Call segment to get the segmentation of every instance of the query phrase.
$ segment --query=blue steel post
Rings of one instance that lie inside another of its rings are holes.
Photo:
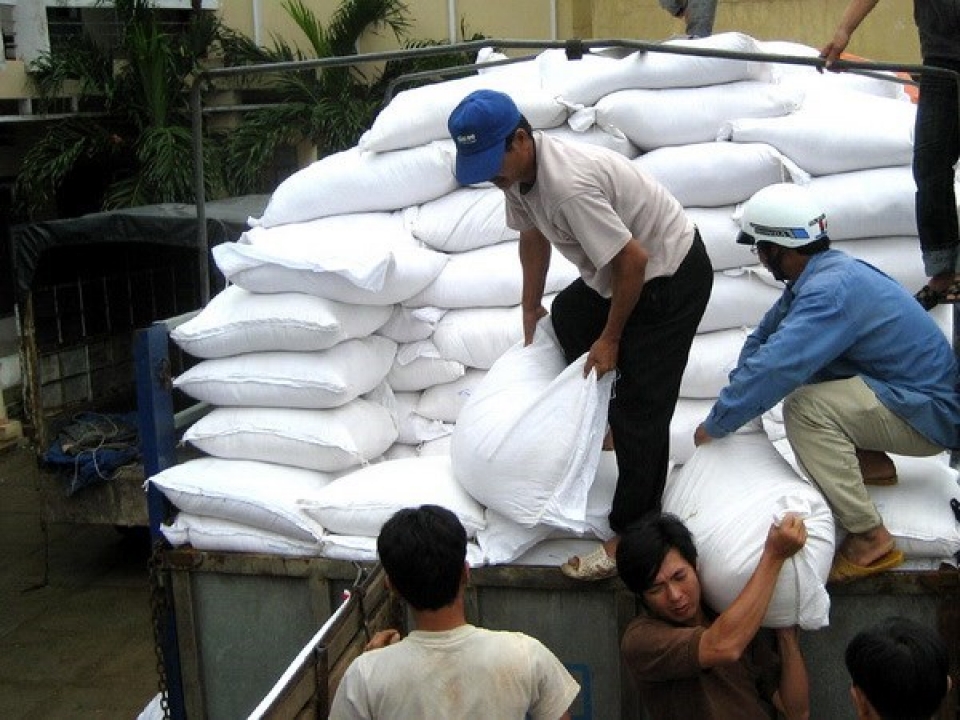
[[[163,322],[135,332],[134,351],[139,426],[145,474],[148,479],[176,462],[176,443],[168,344],[168,332]],[[162,620],[163,633],[160,641],[166,682],[167,703],[172,720],[186,720],[175,618],[171,603],[167,603],[168,610]],[[147,483],[147,499],[151,536],[154,543],[163,538],[159,528],[166,517],[168,507],[166,499],[152,484]]]

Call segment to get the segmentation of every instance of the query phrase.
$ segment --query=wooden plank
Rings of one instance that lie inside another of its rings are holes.
[[[262,716],[263,720],[283,720],[300,717],[305,709],[314,705],[318,683],[318,666],[316,654],[310,656],[310,661],[299,670],[293,682],[287,685],[271,707],[268,713]]]
[[[315,575],[330,580],[352,581],[356,578],[357,570],[355,563],[339,560],[332,560],[319,557],[307,558],[251,553],[232,553],[217,551],[200,551],[190,548],[182,547],[165,550],[163,559],[164,565],[172,569],[197,569],[205,572],[265,576],[308,578]]]
[[[382,569],[377,565],[361,586],[354,589],[350,597],[300,652],[271,691],[250,716],[264,720],[290,720],[311,712],[308,708],[321,709],[326,714],[331,694],[342,676],[342,672],[352,659],[362,652],[369,636],[371,622],[376,629],[389,618],[393,617],[385,600],[390,598]],[[335,653],[331,651],[332,646],[337,648]]]

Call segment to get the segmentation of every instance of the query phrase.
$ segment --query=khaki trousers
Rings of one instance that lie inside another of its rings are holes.
[[[850,533],[862,533],[882,525],[882,519],[866,491],[854,448],[882,451],[909,456],[923,457],[939,454],[943,448],[931,442],[884,406],[861,378],[853,378],[807,385],[794,391],[784,400],[784,420],[787,437],[802,468],[821,489],[841,526]]]

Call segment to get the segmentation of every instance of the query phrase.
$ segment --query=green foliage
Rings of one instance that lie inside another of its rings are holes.
[[[352,147],[374,120],[390,81],[402,74],[473,62],[474,56],[451,53],[431,58],[388,62],[373,70],[353,66],[331,67],[278,74],[272,82],[271,106],[246,113],[237,129],[228,136],[224,152],[225,176],[229,190],[238,194],[270,191],[264,171],[280,148],[306,141],[316,146],[320,157]],[[430,40],[410,41],[405,37],[410,26],[406,5],[399,0],[343,0],[325,27],[302,0],[286,0],[283,6],[307,40],[311,56],[274,37],[270,48],[257,47],[242,38],[230,38],[224,42],[224,57],[232,64],[293,61],[356,55],[359,38],[369,30],[389,32],[407,48],[442,46],[440,42]]]
[[[39,141],[27,152],[15,185],[17,211],[31,218],[51,207],[59,191],[77,167],[87,163],[107,174],[107,188],[102,207],[106,209],[144,203],[193,201],[189,104],[186,82],[217,37],[220,25],[208,14],[196,14],[184,32],[173,34],[158,25],[150,0],[116,0],[102,5],[112,6],[121,28],[117,48],[105,49],[85,35],[53,55],[46,53],[27,69],[42,101],[48,102],[69,92],[68,83],[76,83],[81,109],[93,111],[89,116],[68,118],[49,123]],[[210,180],[213,186],[222,186],[222,181]]]
[[[103,209],[161,202],[194,202],[193,169],[188,87],[206,57],[215,49],[225,65],[259,64],[356,55],[359,38],[368,31],[387,31],[408,48],[443,45],[432,40],[410,42],[406,37],[410,24],[406,5],[400,0],[343,0],[325,26],[304,0],[284,0],[283,7],[306,39],[307,53],[274,36],[271,48],[257,46],[251,39],[222,26],[212,12],[195,12],[182,32],[172,33],[158,25],[151,0],[101,0],[100,4],[112,8],[121,26],[118,46],[110,51],[85,36],[53,55],[45,54],[27,69],[43,103],[65,95],[76,94],[85,116],[50,122],[40,140],[27,152],[14,189],[18,212],[31,218],[50,208],[66,182],[78,175],[78,168],[94,168],[107,177]],[[352,147],[374,119],[390,82],[402,74],[473,62],[473,57],[454,53],[441,57],[389,62],[374,66],[345,66],[277,73],[240,82],[246,94],[269,106],[243,113],[237,128],[206,132],[203,142],[205,182],[208,197],[271,191],[274,182],[269,173],[280,149],[308,141],[323,155]]]
[[[27,210],[42,208],[43,204],[52,200],[55,190],[69,173],[83,161],[88,161],[95,157],[112,157],[118,152],[116,137],[98,123],[92,123],[85,119],[76,118],[62,121],[52,126],[41,141],[32,146],[23,160],[23,169],[17,179],[16,190],[19,200],[34,199],[34,206],[27,202]]]

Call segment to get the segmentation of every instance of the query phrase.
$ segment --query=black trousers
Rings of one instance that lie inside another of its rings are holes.
[[[618,466],[618,481],[609,520],[612,529],[619,534],[648,511],[660,509],[669,461],[669,430],[690,348],[710,296],[714,272],[698,232],[689,253],[673,276],[656,278],[646,283],[637,304],[624,329],[619,346],[618,374],[609,408],[609,418]],[[610,302],[578,279],[558,294],[551,306],[552,325],[569,364],[588,351],[606,325]]]

